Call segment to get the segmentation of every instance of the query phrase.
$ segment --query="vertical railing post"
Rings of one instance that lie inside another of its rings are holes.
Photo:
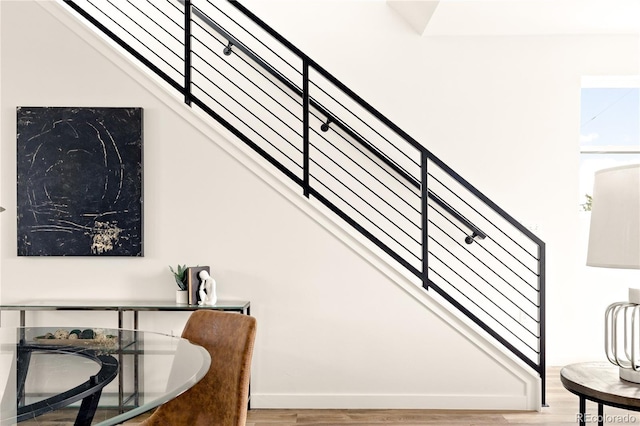
[[[303,108],[303,192],[305,197],[309,199],[309,65],[307,60],[303,58],[303,98],[302,102]]]
[[[185,103],[191,107],[191,0],[184,0],[185,11],[184,14],[185,19],[184,24],[184,93]]]
[[[539,243],[539,311],[539,364],[541,380],[541,386],[542,390],[541,401],[542,407],[546,406],[546,273],[546,251],[544,243]]]
[[[428,158],[426,149],[421,149],[421,186],[422,230],[422,287],[429,290],[428,269],[428,212],[427,214],[428,206],[428,191],[427,180],[428,176],[427,165]]]

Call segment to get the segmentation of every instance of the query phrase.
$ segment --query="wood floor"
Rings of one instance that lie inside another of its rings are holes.
[[[277,410],[254,409],[249,411],[246,426],[322,426],[362,425],[414,426],[423,425],[464,426],[514,425],[525,426],[562,426],[577,425],[578,397],[565,390],[559,380],[559,368],[551,367],[547,373],[547,405],[540,412],[478,411],[452,410]],[[71,410],[63,410],[36,418],[34,421],[24,422],[19,425],[60,426],[72,425],[76,412]],[[605,407],[605,416],[613,416],[607,424],[615,425],[640,424],[640,413]],[[587,425],[596,425],[597,405],[587,402],[587,411],[594,417]],[[142,416],[124,424],[131,426],[139,424],[146,416]],[[102,413],[98,412],[95,421]]]

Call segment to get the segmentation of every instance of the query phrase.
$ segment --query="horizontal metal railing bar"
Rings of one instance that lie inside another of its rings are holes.
[[[510,333],[514,337],[533,351],[537,353],[537,349],[534,348],[515,332],[502,323],[484,308],[477,303],[465,292],[461,290],[449,280],[444,277],[433,269],[430,269],[440,277],[445,282],[459,293],[473,305],[479,309],[489,318],[499,325],[506,331]],[[480,292],[481,294],[502,312],[513,320],[513,322],[529,333],[533,338],[537,339],[539,337],[528,329],[516,319],[501,308],[494,302],[489,299],[484,293]],[[465,280],[460,274],[432,253],[429,254],[442,263],[446,268],[468,284],[478,292],[478,289]]]
[[[347,134],[362,145],[377,158],[401,176],[416,188],[420,189],[420,183],[400,166],[366,140],[356,133],[347,125],[341,120],[312,98],[310,98],[310,105],[321,113],[329,120]],[[194,7],[194,14],[195,14],[223,37],[230,41],[234,47],[236,47],[277,79],[288,88],[302,97],[302,89],[292,82],[285,76],[253,52],[240,41],[229,33],[212,19],[198,9]]]
[[[390,188],[387,184],[383,182],[376,176],[369,169],[358,163],[350,157],[341,149],[334,144],[322,134],[318,132],[315,128],[312,128],[313,132],[322,139],[351,161],[355,165],[390,192],[391,194],[395,195],[397,199],[415,212],[419,214],[421,213],[420,210],[410,204],[406,199],[402,197]],[[389,205],[389,202],[383,199],[382,201]],[[345,139],[346,143],[350,143],[350,142]],[[354,148],[359,149],[355,145]],[[415,193],[416,197],[419,196]],[[399,180],[398,182],[402,184]],[[367,189],[371,190],[370,188]]]
[[[272,100],[277,103],[284,109],[288,111],[293,117],[297,118],[299,122],[303,121],[302,119],[287,107],[277,100],[268,92],[254,81],[245,75],[234,65],[228,61],[225,61],[226,64],[240,75],[245,78],[245,80]],[[271,83],[273,87],[277,89],[282,93],[295,102],[302,108],[302,103],[299,98],[293,96],[287,91],[277,85],[252,64],[255,62],[247,62],[242,56],[238,56],[243,62],[259,74],[267,81]],[[192,37],[202,45],[206,49],[220,58],[220,55],[216,52],[204,41],[192,34]],[[195,24],[204,31],[221,45],[225,46],[223,42],[222,42],[196,21]]]
[[[168,35],[180,44],[184,44],[182,40],[180,40],[164,27],[157,22],[146,13],[139,8],[129,0],[127,1],[130,5],[143,15],[151,22],[152,22],[166,34]],[[170,51],[175,54],[175,52],[156,37],[148,31],[136,21],[131,20],[134,22],[144,31]],[[163,13],[164,17],[165,16],[175,23],[173,20]],[[179,55],[175,55],[182,59]],[[184,28],[178,26],[182,29]]]
[[[87,4],[88,3],[105,16],[126,33],[135,40],[143,47],[163,62],[169,67],[178,73],[178,74],[183,75],[181,71],[171,64],[154,50],[150,48],[143,42],[110,16],[103,13],[103,11],[89,0],[87,0]],[[163,44],[164,47],[176,56],[180,60],[184,59],[178,55],[170,49],[165,45]],[[115,9],[119,11],[125,16],[130,19],[131,19],[128,15],[124,14],[117,6],[112,5]]]
[[[501,275],[492,268],[485,262],[479,258],[473,253],[463,245],[459,244],[457,240],[447,233],[440,227],[435,223],[430,221],[430,223],[440,230],[446,235],[454,242],[462,248],[472,257],[490,271],[498,278],[514,290],[521,294],[524,298],[530,302],[537,308],[539,308],[539,306],[525,295],[512,284]],[[534,291],[538,292],[539,290],[535,289],[535,287],[531,287]],[[465,266],[470,267],[463,262],[462,262]],[[525,280],[524,283],[530,285]],[[434,209],[436,212],[438,211]]]
[[[184,9],[180,9],[179,7],[175,5],[173,1],[169,0],[166,0],[167,3],[175,9],[181,13],[184,14]],[[181,3],[184,7],[184,0],[181,0]],[[149,3],[151,3],[151,0],[145,0]]]
[[[295,183],[302,187],[303,183],[302,179],[291,171],[261,147],[241,132],[234,126],[197,97],[192,94],[192,103],[196,105],[212,117],[218,121],[228,130],[246,144],[253,149],[270,163],[277,169],[291,179]]]
[[[288,61],[282,57],[279,53],[275,52],[271,47],[266,44],[259,38],[255,36],[252,32],[248,30],[241,24],[224,11],[217,5],[212,2],[212,0],[205,0],[208,4],[214,8],[220,13],[227,18],[233,23],[240,29],[246,33],[264,47],[276,57],[280,60],[301,77],[303,77],[303,72],[302,72]],[[178,0],[183,1],[185,0]],[[308,78],[308,71],[307,76]]]
[[[525,235],[536,244],[539,246],[544,244],[544,242],[527,228],[491,200],[474,186],[438,158],[432,155],[428,158],[434,162],[437,166],[448,174],[481,201],[505,219],[509,223]]]
[[[286,158],[299,167],[301,167],[295,160],[285,153],[278,147],[273,144],[273,143],[258,132],[257,132],[243,120],[236,115],[223,105],[216,99],[207,94],[207,96],[219,105],[235,118],[243,124],[249,129],[261,138],[268,144],[279,152]],[[260,119],[254,115],[246,109],[246,111],[253,115],[257,119],[261,121],[265,126],[271,130],[276,134],[286,141],[286,138],[283,137],[271,127],[267,125]],[[197,83],[193,82],[192,83],[194,86],[206,93]],[[299,148],[292,144],[289,144],[293,147],[298,150],[299,153],[302,154],[302,152]],[[223,91],[226,95],[230,97],[227,93]],[[242,106],[244,105],[238,104]]]
[[[479,318],[440,287],[432,280],[428,279],[428,284],[429,288],[434,290],[439,295],[450,303],[482,329],[505,347],[511,352],[537,372],[541,372],[537,363],[504,338]],[[432,270],[436,275],[440,276],[437,272]],[[540,352],[534,350],[535,353],[540,354]]]
[[[311,174],[309,175],[314,178],[316,182],[323,186],[328,191],[349,207],[386,236],[418,260],[422,260],[415,254],[409,249],[377,224],[368,216],[359,211],[341,196],[328,186],[315,175]],[[356,194],[349,187],[344,187],[359,198],[375,211],[388,221],[392,222],[382,214],[369,203]],[[312,159],[310,161],[339,182],[334,176],[330,174],[327,170]],[[402,230],[402,232],[419,245],[421,243]]]
[[[463,235],[468,236],[468,230],[463,228],[459,223],[460,222],[455,222],[452,220],[435,206],[431,204],[429,204],[429,199],[427,199],[427,206],[432,209],[435,213],[439,214],[442,218],[448,222],[458,230]],[[457,239],[455,243],[458,243]]]
[[[479,272],[463,261],[450,250],[434,238],[430,237],[434,241],[471,272],[483,281],[489,286],[502,295],[521,311],[531,318],[534,322],[539,322],[539,320],[531,315],[524,309],[507,297],[487,279],[481,275]],[[494,273],[499,278],[504,282],[512,289],[520,295],[525,300],[531,304],[533,308],[537,309],[540,307],[536,303],[507,281],[472,254],[463,246],[458,243],[458,246],[464,248],[467,253],[472,255],[477,260]],[[453,241],[457,243],[455,239],[443,229],[434,222],[430,221],[429,223],[437,228],[445,235]]]
[[[535,291],[539,291],[539,289],[534,286],[519,273],[518,273],[492,252],[483,245],[478,245],[482,250],[512,272],[516,276],[523,282]],[[487,237],[488,241],[491,241],[513,259],[534,275],[539,277],[539,274],[533,270],[511,252],[504,247],[497,241],[488,236]],[[528,254],[532,255],[517,242],[503,232],[494,224],[490,221],[488,221],[492,226],[496,228],[501,232],[515,244]],[[486,220],[489,220],[474,208],[468,205],[468,206]],[[532,256],[537,262],[539,259]],[[453,195],[458,195],[452,192]]]
[[[525,283],[528,287],[534,291],[539,295],[540,290],[527,281],[509,267],[501,260],[496,257],[482,245],[477,245],[482,249],[491,256],[497,261]],[[434,208],[434,212],[438,213],[443,218],[458,229],[461,233],[465,232],[459,226],[444,215],[441,212]],[[522,296],[531,301],[531,299],[526,296],[512,284],[507,282],[510,287],[516,291],[522,294]],[[537,309],[541,306],[532,301]],[[429,205],[430,208],[434,206]],[[455,240],[457,244],[457,240],[453,239]]]
[[[476,226],[463,215],[437,195],[433,191],[428,189],[428,197],[433,200],[436,204],[455,217],[461,222],[479,238],[483,239],[487,237],[487,234],[482,231],[481,229]]]
[[[315,87],[323,93],[338,105],[347,111],[356,119],[371,130],[403,156],[417,166],[420,167],[420,163],[411,157],[406,153],[398,148],[395,144],[390,141],[377,130],[373,128],[370,124],[355,114],[346,106],[332,95],[330,94],[317,84],[311,81]],[[367,139],[362,136],[359,136],[363,139]]]
[[[541,288],[537,288],[528,281],[522,276],[504,262],[498,258],[495,254],[488,250],[483,246],[481,246],[485,253],[492,257],[510,271],[522,281],[535,291],[539,292]],[[519,263],[536,277],[540,277],[536,272],[532,270],[521,261]],[[510,253],[505,249],[496,241],[489,238],[489,240],[494,241],[495,244],[506,252]],[[516,258],[515,260],[520,261]]]
[[[177,82],[165,72],[141,54],[91,15],[79,6],[72,0],[63,0],[65,4],[66,4],[105,34],[136,59],[146,66],[159,76],[167,83],[181,94],[185,95],[185,89],[181,84]]]
[[[354,144],[346,137],[348,136],[334,130],[334,132],[337,136],[357,150],[378,166],[380,170],[386,173],[390,177],[400,184],[405,188],[411,191],[416,191],[414,193],[417,197],[419,195],[416,190],[420,189],[420,186],[416,187],[410,182],[405,179],[400,179],[403,177],[392,171],[386,169],[382,167],[376,162],[369,157],[360,147],[364,146],[358,141],[358,147]],[[322,135],[314,128],[314,133],[321,137],[328,142],[328,139]],[[312,112],[313,117],[317,119],[318,121],[323,122],[323,119]],[[381,181],[376,178],[379,182]]]
[[[281,154],[293,164],[299,167],[303,167],[295,161],[295,160],[285,153],[283,151],[268,140],[259,133],[254,130],[246,123],[237,116],[227,109],[225,108],[226,111],[243,124],[254,133],[260,137],[272,147]],[[281,167],[286,167],[282,163],[278,162]],[[199,88],[197,84],[193,85]],[[267,151],[262,150],[263,153]],[[274,159],[276,157],[270,157]],[[217,104],[220,105],[220,103]]]
[[[487,222],[500,233],[506,237],[510,240],[532,258],[537,261],[539,260],[538,258],[516,241],[509,235],[504,232],[500,227],[496,225],[484,215],[466,201],[458,194],[452,190],[440,180],[432,174],[429,174],[429,177],[440,184],[451,193],[455,197],[466,205]],[[510,251],[506,249],[496,241],[492,239],[501,249],[528,269],[533,273],[537,275],[537,273],[531,269],[526,265]]]
[[[311,161],[328,175],[363,202],[387,221],[399,231],[419,245],[421,243],[416,238],[412,236],[397,223],[390,219],[377,208],[372,205],[371,203],[347,186],[339,179],[326,169],[323,165],[319,164],[316,160],[312,159]],[[328,156],[316,146],[310,142],[310,145],[326,158],[357,182],[364,187],[377,198],[388,206],[394,211],[405,219],[409,224],[413,225],[416,229],[420,230],[420,226],[416,224],[402,213],[393,207],[390,203],[385,200],[378,194],[368,187],[350,172],[341,166]],[[327,186],[314,176],[322,185],[329,189]],[[350,204],[340,197],[342,201],[343,201],[353,208]],[[372,222],[373,225],[382,230],[379,226]],[[387,234],[391,238],[397,242],[394,238]]]
[[[309,190],[310,196],[312,196],[332,211],[351,226],[371,241],[388,255],[414,275],[419,278],[423,276],[422,272],[407,261],[379,239],[345,213],[334,204],[326,198],[315,189],[311,187]]]
[[[534,271],[531,267],[528,266],[511,252],[504,247],[499,242],[492,238],[488,236],[488,240],[493,241],[496,246],[503,250],[506,254],[510,255],[513,259],[522,265],[523,267],[536,276],[539,276],[539,272]],[[538,263],[541,259],[529,253],[524,247],[507,235],[503,233],[509,239],[523,250],[529,254],[530,254],[533,259]],[[494,257],[496,255],[490,254]],[[494,227],[496,226],[492,224]]]
[[[233,47],[238,49],[280,81],[281,83],[285,85],[291,90],[297,92],[301,97],[302,90],[276,69],[254,53],[254,52],[232,35],[216,22],[202,11],[195,6],[192,6],[194,15],[196,16],[230,42],[232,43]]]
[[[149,4],[153,7],[160,13],[182,30],[184,31],[184,28],[182,24],[177,22],[166,13],[160,8],[150,0],[146,0],[148,4]],[[177,8],[174,3],[168,0],[166,0],[166,1],[169,5],[174,7],[177,11],[181,12],[184,16],[184,12]]]
[[[361,136],[357,133],[341,120],[331,113],[318,103],[312,100],[311,104],[322,114],[326,116],[328,121],[330,119],[331,124],[336,124],[339,129],[343,131],[352,138],[358,142],[372,154],[405,180],[416,189],[420,189],[420,182],[407,171]]]
[[[195,52],[191,52],[196,56],[231,85],[235,87],[277,120],[294,133],[301,138],[303,137],[302,133],[298,130],[294,129],[291,125],[282,119],[282,118],[253,97],[245,90],[216,68],[214,67],[197,53]],[[245,107],[244,109],[269,128],[280,136],[284,140],[294,147],[294,145],[276,131],[269,125]],[[228,95],[218,84],[213,82],[210,78],[206,76],[200,71],[195,68],[192,68],[195,70],[204,78],[219,89]]]

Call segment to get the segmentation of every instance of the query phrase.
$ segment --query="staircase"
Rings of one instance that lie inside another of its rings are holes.
[[[393,266],[419,283],[435,299],[447,304],[478,326],[488,337],[541,375],[543,406],[545,402],[545,244],[536,236],[428,150],[423,143],[419,143],[237,1],[207,0],[157,0],[145,2],[80,0],[63,2],[156,74],[191,107],[205,112],[258,154],[309,199],[319,203],[363,236]]]

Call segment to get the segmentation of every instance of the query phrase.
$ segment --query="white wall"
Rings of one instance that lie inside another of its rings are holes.
[[[227,154],[152,94],[31,1],[2,1],[1,138],[2,201],[9,210],[1,215],[1,291],[4,304],[25,299],[89,299],[172,300],[174,288],[167,264],[209,264],[218,281],[220,298],[250,299],[259,324],[253,386],[255,406],[382,406],[523,408],[526,380],[496,363],[481,345],[473,344],[375,268]],[[462,37],[420,38],[381,2],[271,2],[266,6],[253,1],[249,6],[408,132],[422,142],[525,224],[536,225],[548,246],[549,364],[598,357],[601,346],[593,331],[601,321],[600,303],[619,295],[608,288],[598,293],[581,292],[575,269],[577,216],[576,204],[580,75],[638,73],[638,40],[636,36]],[[140,106],[144,108],[145,257],[141,259],[49,258],[17,258],[15,243],[15,107],[21,105],[50,106]],[[143,328],[179,329],[181,318],[149,314],[143,318]],[[295,7],[298,21],[280,7]],[[594,306],[598,318],[588,315],[584,306]],[[32,317],[32,321],[52,321],[45,314]],[[71,323],[76,320],[70,314],[55,321]],[[331,32],[327,33],[324,15],[331,19]]]

